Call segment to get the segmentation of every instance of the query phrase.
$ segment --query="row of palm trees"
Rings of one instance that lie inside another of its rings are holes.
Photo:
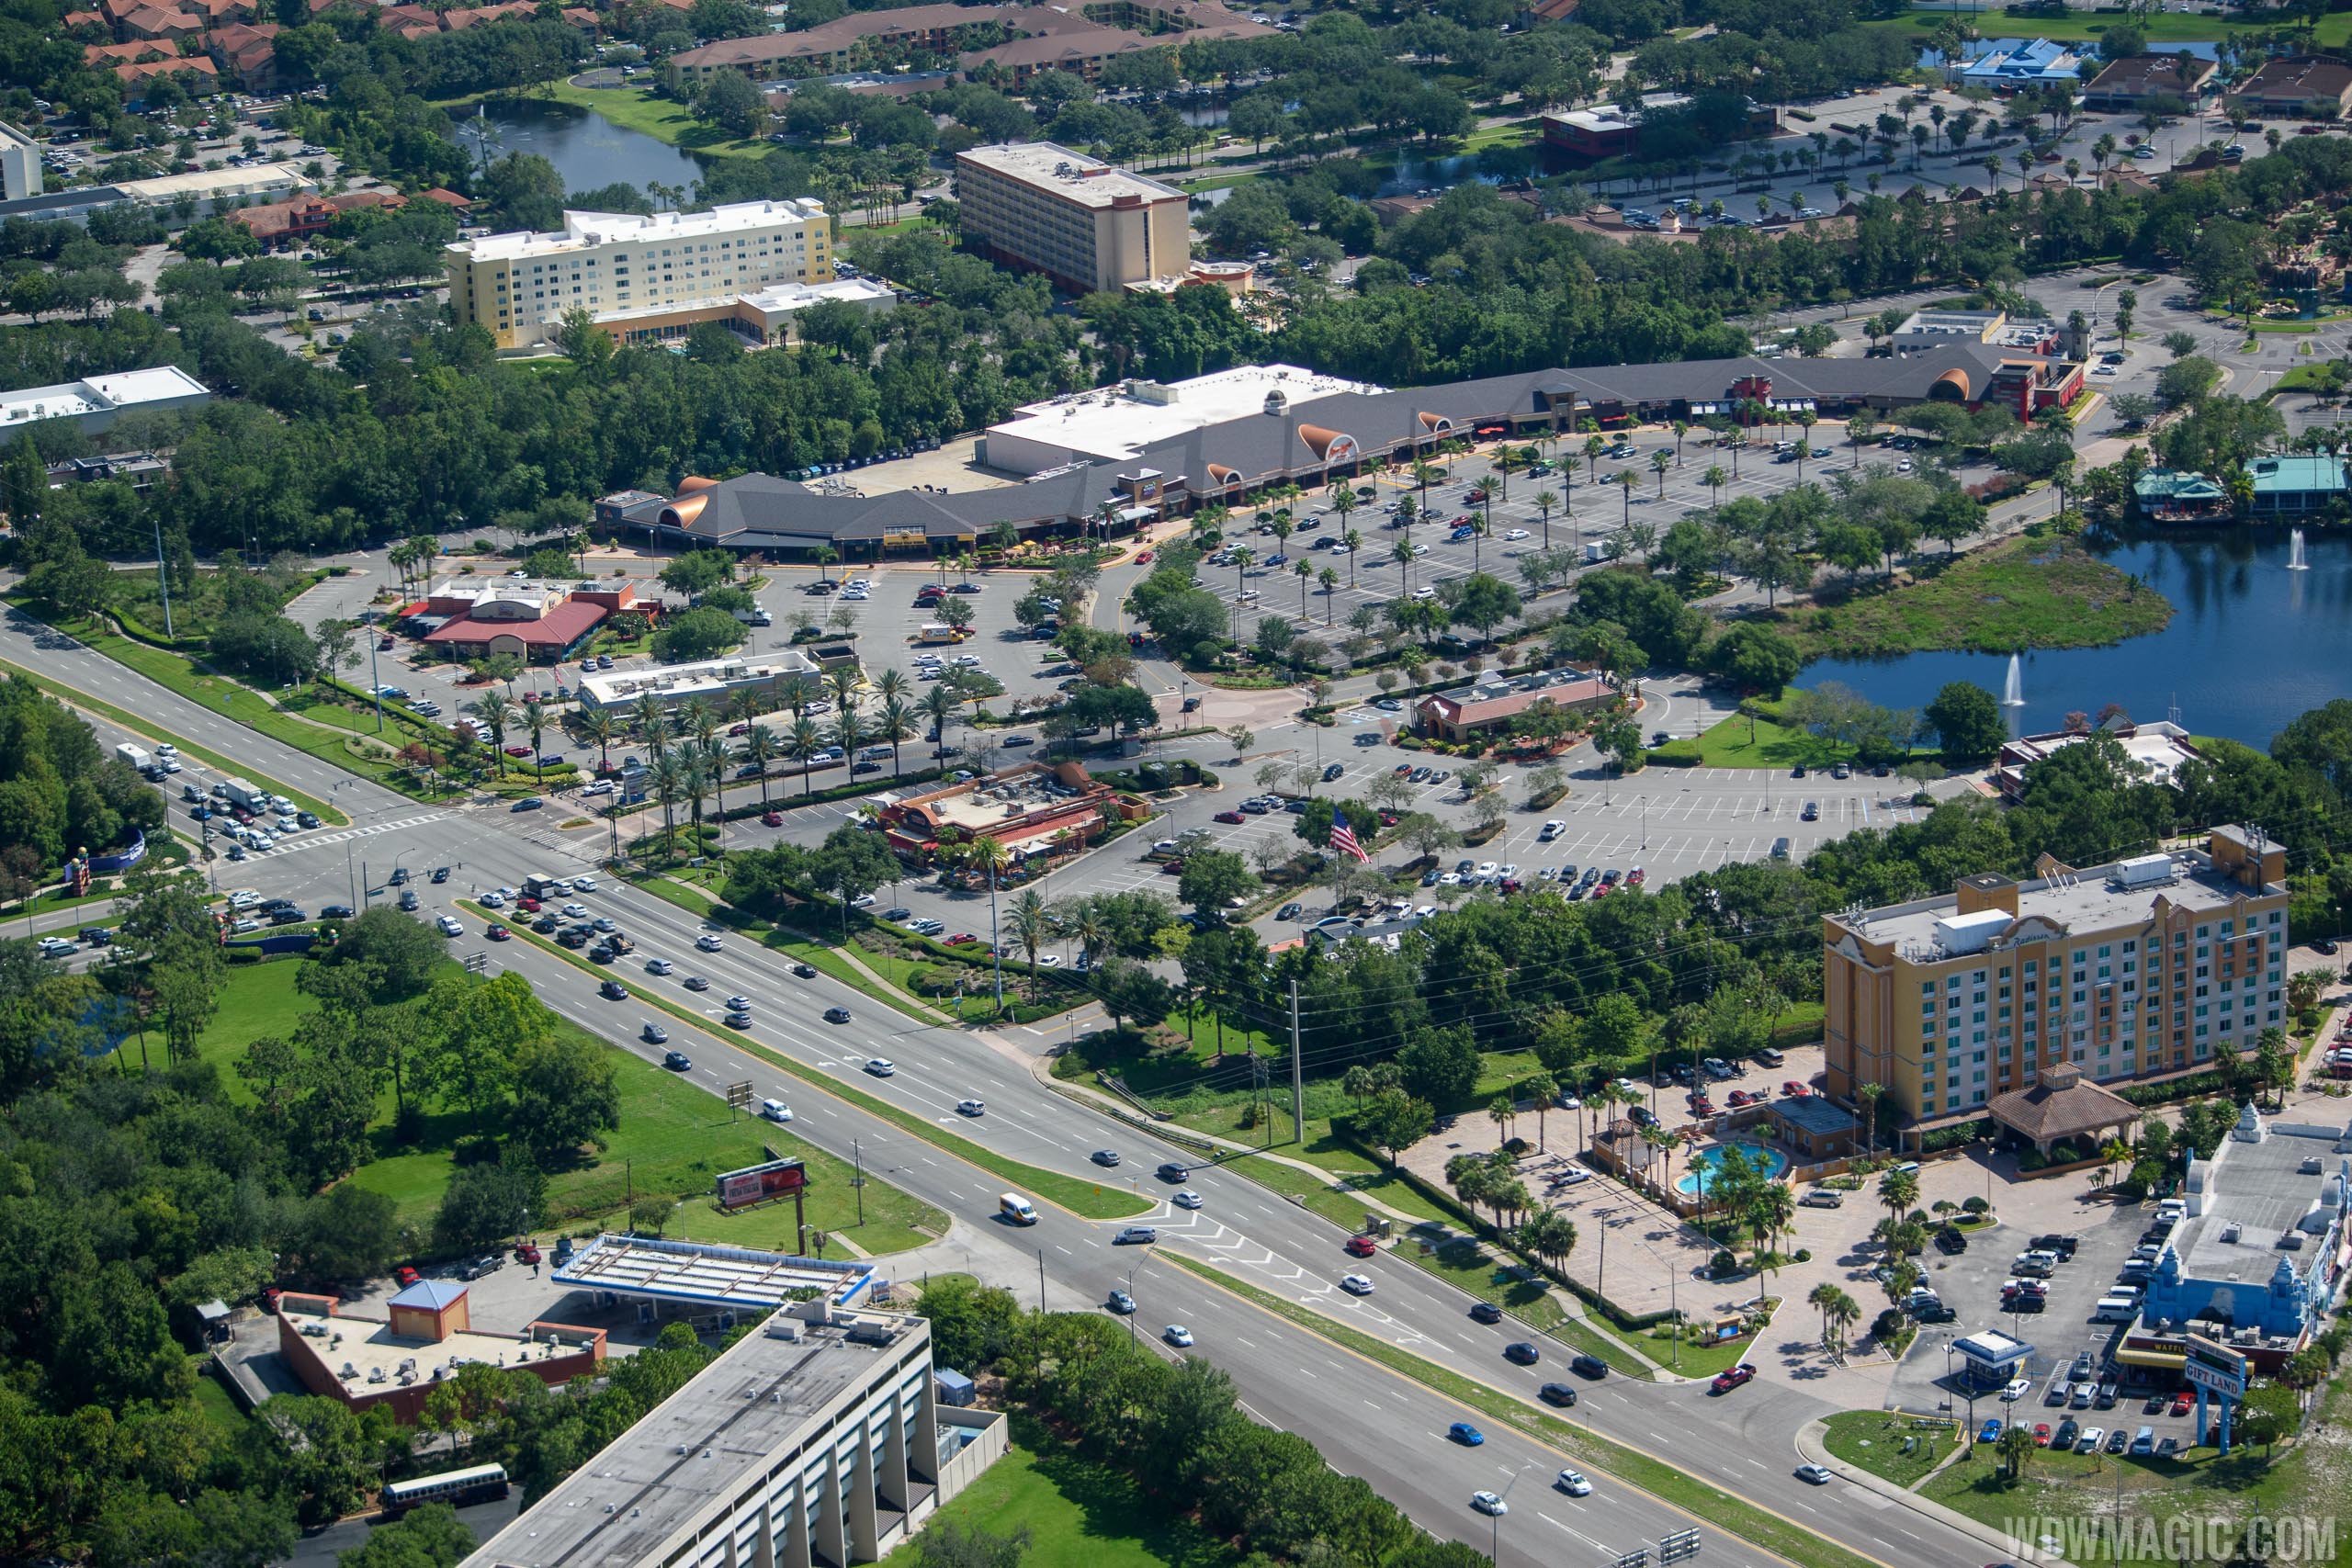
[[[855,665],[843,665],[826,672],[822,694],[830,700],[830,718],[821,724],[813,710],[820,694],[803,683],[780,678],[765,691],[741,687],[718,704],[696,697],[673,709],[649,693],[625,712],[602,705],[563,716],[537,696],[516,703],[498,692],[488,693],[467,705],[465,714],[492,750],[499,777],[505,777],[509,736],[528,735],[536,779],[544,784],[547,733],[561,725],[598,749],[600,770],[609,770],[612,745],[633,740],[646,748],[649,793],[665,807],[665,838],[674,838],[674,805],[687,801],[698,826],[702,798],[711,796],[724,817],[724,789],[733,769],[756,767],[762,806],[769,800],[769,763],[780,760],[800,762],[805,796],[814,792],[810,774],[818,758],[835,747],[848,759],[864,744],[889,744],[894,776],[900,773],[900,744],[917,735],[922,717],[942,741],[963,711],[958,694],[944,682],[917,695],[908,676],[893,668],[873,678],[871,707],[860,707],[866,682]],[[782,732],[754,721],[775,711],[789,711],[793,720]]]

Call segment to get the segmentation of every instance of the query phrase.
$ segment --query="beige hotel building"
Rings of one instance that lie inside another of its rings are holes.
[[[484,328],[502,349],[529,348],[552,342],[565,311],[582,306],[597,317],[707,302],[717,304],[776,283],[821,284],[833,279],[829,219],[821,203],[806,198],[722,205],[703,212],[638,215],[566,211],[561,231],[502,233],[458,243],[447,247],[451,304],[458,320]]]
[[[1987,873],[1961,878],[1953,895],[1824,918],[1825,1036],[1829,1095],[1851,1102],[1863,1084],[1877,1082],[1906,1123],[1984,1114],[1988,1100],[2033,1086],[2043,1070],[2065,1060],[2102,1086],[2170,1077],[2208,1069],[2218,1055],[2253,1051],[2263,1030],[2283,1024],[2289,899],[2284,849],[2252,828],[2215,827],[2204,851],[2178,850],[2075,871],[2051,862],[2028,882]]]
[[[1065,290],[1081,293],[1185,278],[1191,268],[1188,198],[1182,191],[1047,141],[978,148],[957,154],[955,180],[961,235],[983,254],[1007,265],[1041,272]]]

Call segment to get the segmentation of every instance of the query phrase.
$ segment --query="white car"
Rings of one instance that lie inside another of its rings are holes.
[[[51,959],[70,958],[80,951],[79,944],[71,940],[58,937],[50,937],[40,940],[39,950],[42,957]]]
[[[232,909],[243,910],[260,904],[262,897],[256,890],[247,888],[233,890],[226,897]]]
[[[1518,877],[1519,870],[1515,863],[1505,863],[1496,869],[1496,877],[1499,880],[1513,880]]]
[[[2016,1379],[2007,1383],[2004,1388],[2000,1396],[2002,1401],[2012,1403],[2023,1398],[2030,1390],[2031,1384],[2028,1379]]]
[[[1515,542],[1524,540],[1532,536],[1530,531],[1523,528],[1513,528],[1507,531],[1504,536],[1506,542]]]
[[[1423,585],[1413,590],[1410,596],[1413,600],[1419,601],[1433,600],[1436,596],[1436,590],[1432,587]]]
[[[1559,1473],[1556,1483],[1559,1488],[1573,1496],[1589,1496],[1592,1490],[1590,1482],[1579,1472],[1572,1469],[1564,1469]]]
[[[1177,1207],[1196,1212],[1203,1206],[1203,1200],[1198,1193],[1189,1189],[1183,1189],[1174,1194],[1171,1201]]]
[[[1492,1491],[1482,1489],[1473,1493],[1472,1506],[1476,1511],[1488,1516],[1500,1517],[1508,1514],[1508,1506],[1500,1496]]]
[[[594,876],[582,875],[572,879],[571,889],[574,893],[582,894],[594,892],[597,885]]]
[[[565,904],[560,912],[565,919],[579,919],[588,918],[590,912],[586,908],[575,901]]]
[[[1448,886],[1457,886],[1462,885],[1464,878],[1458,874],[1450,871],[1442,874],[1439,879],[1439,885]]]
[[[493,891],[481,896],[479,902],[485,908],[494,909],[503,908],[506,902],[506,898],[499,892]]]
[[[864,1063],[864,1070],[873,1076],[886,1077],[894,1076],[896,1071],[894,1063],[883,1058],[872,1058]]]
[[[1341,1288],[1352,1294],[1361,1296],[1373,1293],[1375,1288],[1374,1280],[1366,1276],[1351,1273],[1342,1277],[1340,1282]]]
[[[1036,961],[1041,968],[1049,968],[1058,966],[1062,960],[1058,954],[1049,953],[1045,953],[1040,955]]]
[[[979,1099],[967,1099],[958,1102],[956,1109],[959,1113],[967,1117],[979,1117],[985,1113],[985,1103]]]
[[[1555,839],[1565,830],[1566,825],[1564,819],[1546,819],[1539,831],[1539,840],[1547,841]]]
[[[464,927],[454,916],[443,915],[436,919],[436,926],[446,937],[456,937],[463,933]]]
[[[669,959],[657,957],[647,961],[645,967],[647,973],[659,976],[665,976],[674,973],[674,964]]]
[[[1424,557],[1430,553],[1430,547],[1425,543],[1417,543],[1412,546],[1412,553],[1417,557]]]
[[[709,953],[722,952],[723,944],[721,940],[717,934],[706,933],[697,939],[695,945],[698,950]]]
[[[1485,882],[1493,880],[1500,870],[1498,863],[1491,861],[1478,863],[1473,874],[1476,880]]]
[[[1167,1342],[1179,1348],[1193,1347],[1194,1339],[1190,1330],[1182,1325],[1170,1325],[1164,1329],[1163,1336]]]
[[[599,797],[611,795],[616,792],[616,785],[613,780],[597,780],[584,786],[580,792],[582,797]]]

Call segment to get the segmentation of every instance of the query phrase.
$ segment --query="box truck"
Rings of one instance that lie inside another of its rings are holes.
[[[115,755],[135,770],[142,772],[153,765],[153,757],[147,750],[135,744],[125,742],[115,747]]]

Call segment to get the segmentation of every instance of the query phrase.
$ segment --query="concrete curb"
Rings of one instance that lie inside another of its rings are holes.
[[[1799,1429],[1794,1438],[1795,1448],[1805,1461],[1820,1465],[1840,1479],[1855,1483],[1937,1524],[1975,1539],[1999,1557],[2018,1559],[2042,1568],[2075,1568],[2067,1560],[2039,1551],[1963,1514],[1916,1495],[1868,1472],[1852,1467],[1832,1455],[1823,1443],[1826,1420],[1815,1417]]]

